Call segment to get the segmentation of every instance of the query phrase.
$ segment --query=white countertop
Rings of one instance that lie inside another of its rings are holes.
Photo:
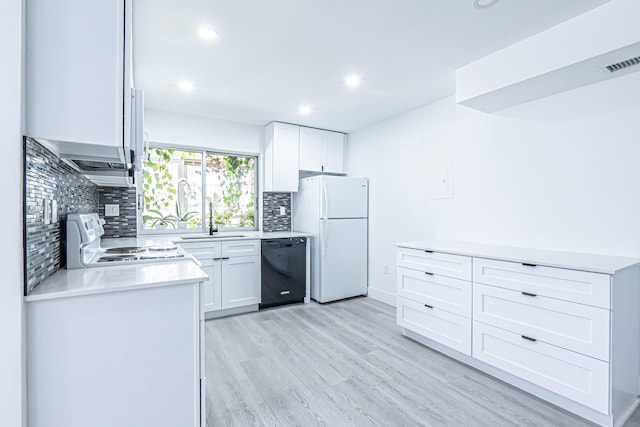
[[[475,243],[451,241],[428,240],[421,241],[397,243],[396,246],[400,247],[434,251],[454,254],[516,262],[523,262],[540,265],[609,274],[614,274],[623,269],[640,263],[640,259],[597,254],[579,253],[545,250],[489,245]]]
[[[93,267],[84,269],[60,270],[40,284],[25,297],[25,302],[110,292],[115,292],[161,286],[166,286],[208,280],[208,276],[189,258],[184,260],[139,264],[98,267]],[[171,243],[202,242],[229,240],[242,240],[299,237],[308,237],[310,234],[294,232],[268,232],[251,231],[247,232],[219,232],[214,237],[210,237],[206,234],[169,234],[145,235],[129,238],[102,238],[101,245],[106,248],[120,246],[143,246],[166,245]],[[203,237],[203,238],[183,240],[182,235]]]
[[[102,247],[125,246],[142,246],[165,245],[171,242],[176,244],[192,242],[199,242],[237,240],[270,239],[279,238],[310,237],[311,235],[307,233],[295,232],[271,232],[249,231],[216,232],[214,236],[210,236],[206,233],[194,233],[158,234],[140,235],[134,238],[108,238],[102,239]],[[193,237],[190,239],[185,239],[182,237]]]
[[[184,284],[209,280],[207,275],[190,258],[179,261],[112,266],[68,270],[61,269],[38,286],[25,297],[25,302],[102,293],[123,291],[154,287]]]

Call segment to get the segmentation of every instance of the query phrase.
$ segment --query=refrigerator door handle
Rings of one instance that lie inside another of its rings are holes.
[[[329,203],[327,185],[325,180],[322,180],[322,208],[321,217],[323,218],[327,218],[329,213],[328,204]]]

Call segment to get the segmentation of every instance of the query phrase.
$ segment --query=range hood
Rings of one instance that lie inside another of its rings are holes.
[[[99,186],[132,187],[133,183],[135,154],[133,150],[125,150],[124,147],[70,142],[64,141],[55,141],[35,138],[36,140],[79,173]]]

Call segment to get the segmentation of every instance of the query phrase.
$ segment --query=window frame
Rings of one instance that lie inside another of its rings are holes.
[[[201,167],[203,188],[201,201],[204,211],[200,213],[204,214],[201,228],[189,229],[170,228],[164,229],[149,229],[143,228],[144,194],[142,188],[142,170],[135,172],[135,182],[137,204],[136,209],[136,227],[138,235],[181,235],[209,233],[209,224],[205,219],[207,214],[206,193],[206,154],[220,155],[225,156],[237,156],[250,157],[254,159],[254,227],[219,227],[217,232],[252,232],[259,231],[260,211],[259,199],[260,189],[260,153],[255,153],[220,150],[204,147],[147,141],[146,146],[149,150],[156,149],[198,152],[202,154],[202,163]]]

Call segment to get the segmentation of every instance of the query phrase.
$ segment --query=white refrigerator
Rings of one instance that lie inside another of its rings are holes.
[[[311,234],[311,298],[322,303],[367,294],[368,274],[368,179],[360,178],[322,175],[301,179],[298,193],[294,193],[294,207],[293,230]]]

